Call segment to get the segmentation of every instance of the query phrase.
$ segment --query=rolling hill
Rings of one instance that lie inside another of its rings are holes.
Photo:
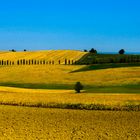
[[[30,60],[43,60],[52,61],[52,60],[56,63],[54,64],[58,64],[59,59],[63,65],[65,60],[65,59],[70,60],[76,61],[78,60],[86,54],[86,52],[79,51],[69,50],[50,50],[46,51],[34,51],[18,52],[2,52],[1,50],[0,55],[0,60],[4,60],[4,61],[8,60],[13,61],[17,62],[16,61],[21,59]]]

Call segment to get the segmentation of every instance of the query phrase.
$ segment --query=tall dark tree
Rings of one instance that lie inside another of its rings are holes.
[[[67,65],[67,59],[65,59],[65,65]]]
[[[71,61],[69,59],[68,62],[69,66],[71,63]]]
[[[21,64],[20,63],[18,59],[17,61],[17,65]]]
[[[73,66],[74,62],[72,59],[72,64]]]
[[[25,61],[26,62],[24,58],[23,60],[23,65],[25,65]]]
[[[124,48],[123,50],[122,48],[120,51],[119,49],[119,54],[124,54],[125,52]]]

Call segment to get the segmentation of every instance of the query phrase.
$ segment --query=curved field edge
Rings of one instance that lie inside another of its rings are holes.
[[[101,94],[93,93],[85,93],[77,94],[72,90],[51,90],[23,89],[17,88],[1,87],[0,90],[0,104],[3,105],[21,106],[30,107],[50,108],[72,109],[89,110],[114,110],[114,111],[118,110],[133,111],[140,111],[140,95],[138,94],[125,94],[127,93],[121,94],[107,94],[99,93]]]

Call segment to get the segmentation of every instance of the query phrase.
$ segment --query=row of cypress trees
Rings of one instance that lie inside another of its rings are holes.
[[[16,63],[13,61],[8,61],[10,60],[3,61],[5,60],[0,60],[0,65],[14,65]]]
[[[21,60],[14,61],[6,60],[0,60],[0,65],[43,65],[50,64],[54,65],[55,63],[55,61],[54,60],[50,61],[52,60],[49,61],[45,60],[36,60],[32,59],[30,60],[21,59]],[[74,61],[73,60],[69,60],[65,59],[64,64],[67,65],[74,64]],[[57,60],[59,61],[55,64],[62,64],[62,61],[61,60]]]

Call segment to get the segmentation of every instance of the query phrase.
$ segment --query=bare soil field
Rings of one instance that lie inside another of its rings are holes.
[[[48,139],[53,140],[70,140],[74,139],[89,140],[129,140],[127,139],[136,140],[140,140],[140,112],[110,111],[94,111],[78,110],[54,109],[34,108],[20,107],[14,106],[16,107],[10,106],[0,106],[0,136],[1,140],[23,140],[27,139],[34,140],[44,140]]]

